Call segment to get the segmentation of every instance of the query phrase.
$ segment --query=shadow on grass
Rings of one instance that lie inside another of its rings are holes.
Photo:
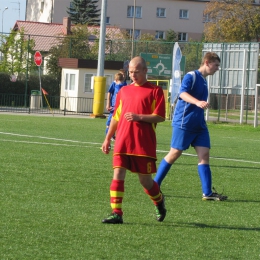
[[[251,167],[237,166],[225,166],[221,165],[221,166],[218,165],[216,166],[212,164],[210,164],[210,167],[225,168],[240,169],[246,169],[255,170],[259,170],[260,168],[260,167]]]
[[[235,203],[233,202],[238,203],[238,202],[241,203],[260,203],[260,200],[248,200],[234,199],[236,198],[232,199],[228,198],[227,200],[223,201],[201,201],[204,203]],[[163,192],[164,195],[166,199],[169,198],[187,199],[190,199],[195,200],[193,199],[199,200],[199,198],[197,197],[188,196],[178,195],[171,195],[167,193]]]
[[[213,168],[213,167],[220,168],[224,168],[239,169],[245,169],[256,170],[260,170],[260,167],[253,167],[245,166],[247,167],[243,166],[236,166],[222,165],[218,165],[210,164],[210,167]],[[181,163],[179,162],[177,163],[178,162],[174,163],[175,167],[178,165],[180,166],[181,165],[186,167],[189,166],[193,166],[197,167],[197,165],[193,163],[192,164],[188,163]],[[251,162],[246,162],[249,163]]]
[[[161,227],[165,227],[168,228],[169,226],[173,227],[186,227],[190,228],[207,229],[205,228],[212,229],[224,229],[231,230],[250,231],[260,231],[260,227],[239,227],[235,226],[215,225],[211,225],[202,223],[198,223],[190,222],[192,223],[182,222],[170,222],[166,220],[163,222],[157,222],[158,224],[156,225],[161,225]],[[124,227],[125,225],[132,226],[136,225],[147,226],[153,226],[156,224],[146,223],[140,223],[128,222],[124,222]],[[122,225],[118,225],[116,226],[121,226],[122,228]],[[113,226],[115,225],[111,224],[109,225],[113,225]]]
[[[193,223],[195,222],[189,223],[182,222],[178,222],[175,224],[179,224],[183,226],[186,226],[198,228],[210,228],[223,229],[236,230],[253,231],[260,231],[260,227],[240,227],[232,226],[210,225],[202,223]]]

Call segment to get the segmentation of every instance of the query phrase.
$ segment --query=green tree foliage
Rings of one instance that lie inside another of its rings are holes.
[[[88,25],[77,25],[72,27],[72,34],[65,37],[59,38],[60,43],[50,49],[49,56],[47,64],[47,69],[48,73],[56,78],[60,78],[61,73],[61,69],[58,64],[59,58],[67,58],[90,59],[97,59],[98,55],[98,42],[94,39],[90,41],[90,34],[88,30]],[[91,35],[95,36],[98,32],[93,31]]]
[[[207,17],[207,23],[205,23],[205,27],[204,32],[205,40],[209,42],[241,42],[260,41],[260,7],[247,0],[211,0],[206,6],[204,13],[205,17]]]
[[[1,51],[3,55],[2,63],[1,61],[0,66],[0,71],[5,72],[10,74],[14,74],[14,73],[18,75],[18,77],[26,73],[27,69],[30,71],[35,67],[33,57],[34,53],[33,49],[34,45],[34,41],[29,39],[28,36],[25,35],[23,30],[19,31],[21,32],[16,31],[12,31],[8,36],[2,36],[4,43],[0,46],[2,46]]]
[[[178,42],[178,37],[177,32],[176,34],[173,30],[169,30],[166,32],[166,36],[164,40],[160,40],[166,44],[162,45],[163,46],[163,50],[162,51],[166,54],[171,54],[173,50],[174,44],[177,40]]]
[[[185,66],[185,70],[184,74],[190,71],[198,69],[200,67],[200,63],[202,59],[202,52],[203,44],[199,42],[194,41],[190,41],[186,43],[182,45],[181,44],[182,55],[185,56],[185,62],[186,62]]]
[[[26,87],[26,78],[24,77],[20,78],[15,82],[11,82],[10,80],[10,76],[8,73],[0,72],[0,93],[11,94],[17,94],[24,95]],[[60,79],[58,80],[54,78],[50,75],[42,75],[41,78],[41,86],[47,91],[50,96],[59,96],[60,94]],[[40,90],[40,86],[39,77],[38,75],[30,75],[30,77],[27,83],[27,95],[31,95],[30,94],[32,90]],[[22,101],[22,105],[24,104]]]
[[[98,25],[100,24],[100,18],[99,20],[100,14],[99,15],[100,9],[97,9],[97,5],[98,1],[96,0],[73,0],[71,6],[72,7],[67,8],[67,12],[69,15],[73,24],[79,24]]]
[[[172,30],[168,30],[166,33],[166,37],[164,41],[169,42],[176,42],[178,40],[178,36],[176,32]]]

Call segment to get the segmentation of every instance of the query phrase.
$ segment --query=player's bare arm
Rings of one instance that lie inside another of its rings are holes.
[[[110,102],[111,94],[112,93],[108,92],[107,97],[106,110],[109,111],[113,108],[110,106]]]
[[[108,132],[102,145],[102,152],[106,154],[108,154],[110,151],[110,141],[112,137],[116,131],[118,123],[116,120],[112,118],[111,121]]]
[[[126,112],[124,116],[127,121],[130,122],[137,121],[141,121],[149,123],[157,123],[165,121],[165,118],[162,117],[154,114],[145,115],[143,114],[137,114],[130,112]]]
[[[201,101],[195,98],[186,92],[182,92],[180,95],[180,98],[184,100],[184,101],[189,103],[192,104],[196,105],[196,106],[201,108],[204,109],[205,109],[209,108],[209,103],[205,101]]]

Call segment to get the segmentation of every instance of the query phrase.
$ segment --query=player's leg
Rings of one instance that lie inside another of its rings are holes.
[[[202,189],[203,194],[206,196],[210,196],[212,193],[212,176],[209,164],[209,148],[206,147],[196,146],[195,149],[198,156],[198,173],[200,178]]]
[[[188,149],[189,146],[192,141],[193,135],[190,135],[190,133],[184,130],[176,128],[173,128],[172,135],[171,144],[171,148],[169,152],[164,158],[161,162],[158,168],[156,175],[154,179],[158,184],[160,186],[170,169],[172,165],[181,155],[183,151],[184,150]]]
[[[206,130],[198,134],[197,136],[192,143],[192,145],[195,149],[198,156],[198,173],[200,178],[202,189],[202,194],[203,192],[202,199],[205,200],[226,200],[228,196],[224,196],[216,192],[212,192],[212,175],[209,163],[210,147],[210,141],[209,132]]]
[[[107,135],[111,121],[112,115],[112,113],[110,112],[106,122],[106,126],[105,135]]]
[[[139,180],[145,192],[150,198],[155,206],[156,210],[156,219],[159,221],[163,221],[166,215],[166,211],[164,202],[164,198],[157,183],[152,179],[152,173],[156,172],[156,164],[155,159],[144,157],[136,157],[134,162],[132,162],[133,167],[135,167],[133,170],[138,173]]]
[[[143,187],[144,191],[150,198],[155,206],[156,213],[156,217],[157,221],[163,221],[166,215],[166,211],[163,194],[162,194],[158,185],[152,178],[152,176],[147,174],[138,174],[140,182]]]
[[[110,189],[110,203],[112,211],[111,215],[101,221],[104,223],[113,224],[121,224],[123,223],[123,219],[122,217],[123,213],[122,209],[122,205],[124,194],[124,182],[126,174],[126,168],[120,166],[124,164],[121,159],[120,156],[114,156],[113,162],[114,168],[114,173],[113,178],[111,182]]]
[[[208,130],[206,130],[199,133],[198,132],[196,138],[193,140],[192,145],[195,149],[198,156],[198,173],[200,178],[202,189],[202,193],[206,196],[210,196],[212,193],[212,182],[211,171],[209,165],[209,159],[210,139]]]
[[[164,157],[160,163],[155,177],[154,180],[160,186],[162,182],[166,176],[170,169],[173,163],[181,156],[182,152],[182,150],[178,150],[174,148],[171,148],[168,154]]]

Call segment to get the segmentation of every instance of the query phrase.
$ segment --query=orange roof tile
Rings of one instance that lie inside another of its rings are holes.
[[[60,38],[64,37],[64,24],[50,23],[37,22],[27,21],[21,21],[17,20],[13,28],[14,31],[21,30],[23,27],[25,35],[30,35],[30,39],[34,39],[35,43],[34,51],[35,50],[39,51],[48,52],[51,47],[58,44]],[[106,26],[106,38],[112,39],[112,38],[116,37],[117,39],[123,37],[119,27]],[[93,34],[99,39],[100,28],[99,26],[89,26],[88,31]]]

